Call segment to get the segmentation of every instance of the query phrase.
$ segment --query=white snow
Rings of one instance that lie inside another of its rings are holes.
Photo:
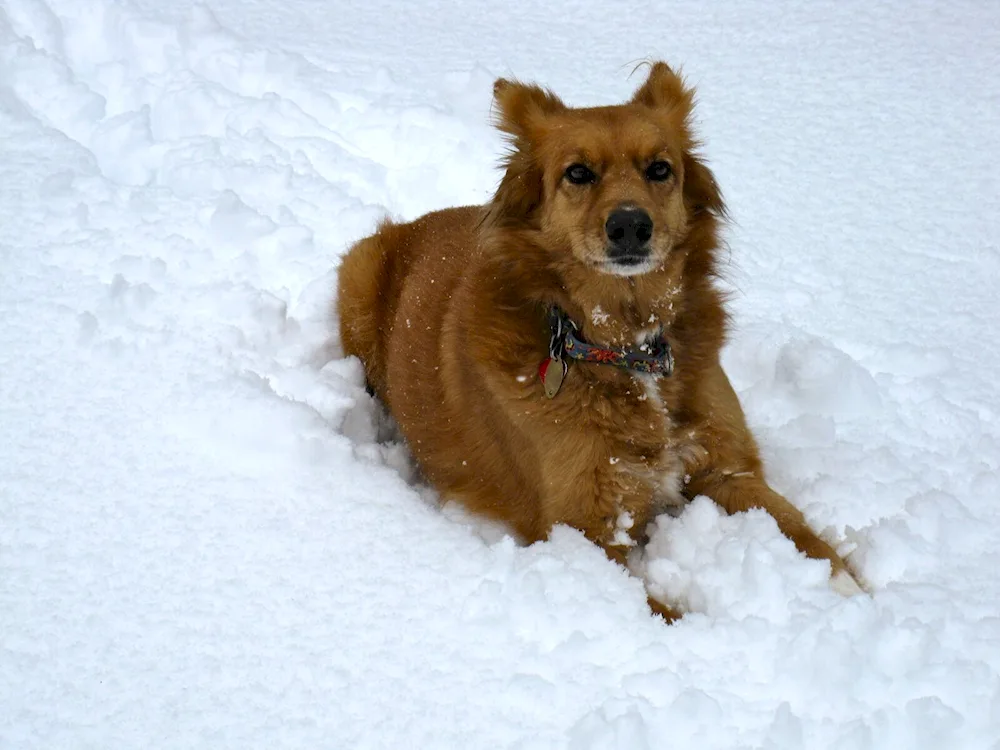
[[[139,0],[0,0],[0,748],[629,748],[990,749],[1000,748],[1000,308],[999,9],[990,3],[680,3],[658,8],[516,1],[480,7],[442,0],[427,8],[386,0],[357,4],[303,0],[212,0],[209,6]],[[706,498],[655,522],[651,544],[633,559],[652,589],[692,611],[670,628],[648,614],[642,581],[610,563],[574,529],[556,528],[548,542],[525,547],[421,486],[397,433],[364,391],[360,363],[342,359],[330,314],[339,255],[387,212],[400,218],[489,197],[503,143],[489,125],[491,82],[499,74],[539,81],[578,105],[622,100],[636,84],[631,62],[646,55],[681,63],[700,91],[700,131],[735,218],[729,238],[735,331],[724,360],[762,445],[771,478],[856,565],[873,593],[843,598],[829,588],[826,565],[802,558],[762,512],[725,516]]]

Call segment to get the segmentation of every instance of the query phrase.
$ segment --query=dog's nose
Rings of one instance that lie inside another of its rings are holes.
[[[652,219],[646,211],[639,208],[617,208],[609,215],[605,226],[606,234],[612,245],[609,251],[609,256],[613,258],[622,255],[648,254],[648,250],[646,246],[652,235],[653,229]]]

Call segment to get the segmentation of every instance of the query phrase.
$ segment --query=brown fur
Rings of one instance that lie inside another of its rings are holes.
[[[803,553],[831,561],[833,573],[846,569],[836,552],[808,528],[801,513],[766,484],[758,451],[738,401],[718,361],[727,323],[721,295],[714,285],[719,226],[725,207],[713,175],[698,156],[690,125],[693,93],[664,63],[657,63],[630,102],[617,106],[573,110],[541,88],[500,79],[494,86],[499,128],[509,136],[512,148],[495,198],[486,206],[442,210],[403,225],[384,222],[374,235],[357,243],[345,258],[339,274],[339,318],[344,351],[363,360],[370,386],[394,415],[425,475],[444,495],[513,526],[528,541],[544,539],[555,523],[571,524],[622,563],[633,539],[640,542],[648,519],[665,507],[705,493],[731,513],[754,507],[765,508]],[[561,390],[551,401],[544,396],[537,368],[548,352],[547,308],[558,303],[581,327],[583,338],[594,343],[633,347],[652,326],[662,325],[677,362],[674,376],[655,379],[606,365],[572,362]],[[656,227],[650,243],[655,267],[642,275],[620,276],[606,272],[604,224],[610,211],[625,202],[647,210]],[[594,184],[575,185],[563,178],[567,166],[583,162],[600,177]],[[664,182],[648,181],[643,170],[655,159],[669,161],[674,175]],[[677,613],[653,600],[653,609],[669,620]]]

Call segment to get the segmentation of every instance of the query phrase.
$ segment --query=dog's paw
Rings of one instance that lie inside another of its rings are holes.
[[[846,570],[840,570],[830,577],[830,585],[833,590],[844,597],[851,597],[857,595],[866,593],[851,574]]]
[[[658,616],[664,620],[666,624],[672,624],[678,620],[683,616],[682,612],[669,605],[663,603],[649,595],[647,601],[653,616]]]

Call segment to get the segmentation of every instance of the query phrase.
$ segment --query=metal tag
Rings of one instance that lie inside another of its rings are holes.
[[[568,365],[563,359],[559,358],[549,357],[540,364],[539,371],[539,375],[542,382],[546,397],[550,399],[554,397],[559,391],[568,369]]]

